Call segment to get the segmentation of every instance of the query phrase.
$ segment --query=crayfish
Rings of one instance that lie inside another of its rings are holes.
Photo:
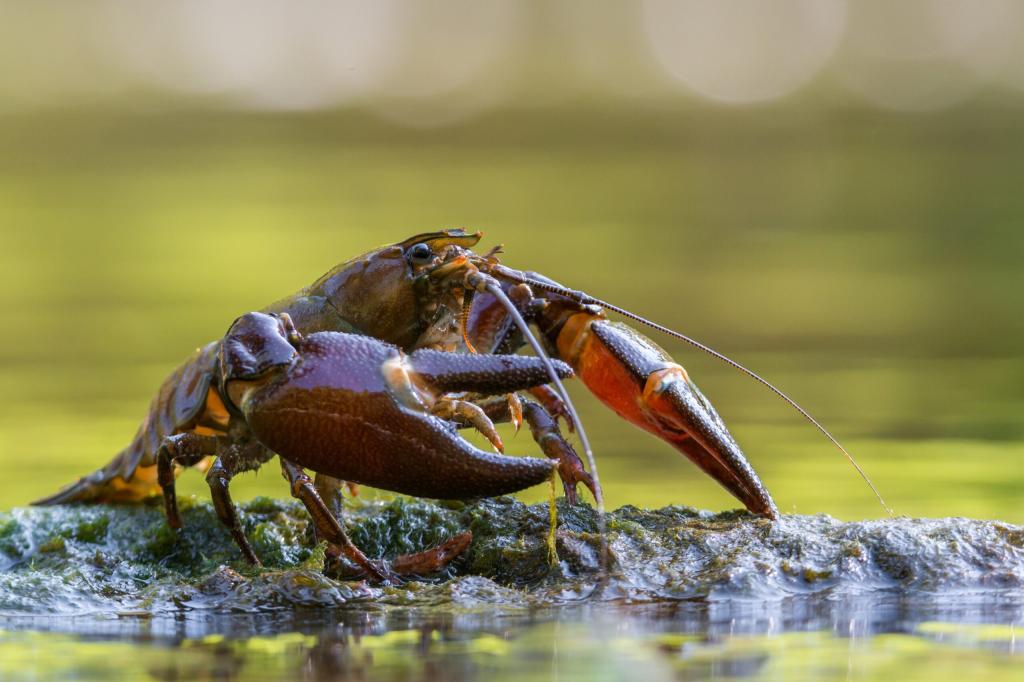
[[[256,469],[277,454],[292,493],[310,511],[317,534],[368,576],[388,581],[398,574],[427,573],[444,565],[469,545],[468,532],[437,548],[396,559],[390,566],[368,559],[348,538],[340,522],[342,486],[363,484],[410,495],[443,499],[474,498],[511,493],[543,482],[557,473],[569,502],[575,502],[578,483],[588,488],[601,507],[602,494],[591,455],[589,473],[558,424],[561,418],[591,454],[582,426],[560,381],[574,375],[620,417],[672,444],[753,512],[775,520],[778,508],[714,408],[680,366],[656,344],[632,328],[607,319],[606,309],[647,321],[532,272],[513,270],[498,262],[499,248],[481,256],[472,250],[482,235],[450,230],[418,235],[343,263],[297,294],[237,319],[223,338],[199,349],[164,381],[132,442],[107,465],[38,503],[137,501],[162,492],[169,525],[180,528],[174,479],[187,466],[205,469],[216,511],[249,562],[259,562],[245,535],[228,490],[235,474]],[[525,421],[546,458],[508,456],[493,423]],[[474,427],[491,443],[497,454],[472,446],[457,431]],[[538,357],[515,354],[529,343]],[[717,355],[684,336],[648,323]]]

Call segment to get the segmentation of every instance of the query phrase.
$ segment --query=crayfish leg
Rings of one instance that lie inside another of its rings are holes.
[[[318,534],[330,543],[339,547],[343,555],[359,569],[351,577],[369,577],[387,584],[400,584],[401,576],[429,574],[440,570],[468,548],[473,535],[468,531],[454,537],[438,546],[413,554],[396,557],[389,567],[382,561],[371,560],[353,543],[339,521],[330,511],[318,492],[314,483],[300,466],[281,457],[282,475],[290,484],[292,495],[303,503],[312,518]]]
[[[539,445],[546,456],[558,462],[558,471],[567,500],[571,504],[577,504],[577,486],[580,482],[587,487],[596,500],[599,496],[597,486],[591,474],[586,471],[582,462],[573,448],[564,438],[554,417],[540,404],[530,401],[523,401],[523,414],[535,441]]]
[[[392,569],[399,575],[405,576],[414,575],[427,575],[439,571],[468,549],[472,539],[472,531],[464,531],[439,545],[413,554],[397,556],[392,563]]]
[[[544,408],[549,415],[556,420],[560,418],[564,420],[567,428],[570,433],[574,433],[576,428],[567,406],[557,392],[548,385],[531,387],[528,391]]]
[[[395,584],[399,582],[394,574],[385,567],[372,561],[353,543],[340,523],[332,514],[318,492],[313,482],[300,466],[279,456],[282,469],[282,474],[289,483],[292,496],[301,501],[311,516],[318,534],[330,543],[338,546],[346,557],[362,569],[369,575],[386,584]]]
[[[157,480],[162,490],[166,515],[169,525],[176,530],[183,526],[177,503],[175,484],[176,474],[174,465],[191,466],[198,463],[205,458],[216,453],[218,445],[217,437],[189,432],[166,437],[162,442],[156,456],[157,466]]]
[[[343,480],[320,473],[316,473],[314,477],[314,486],[321,498],[324,502],[331,514],[337,518],[341,517],[343,506],[342,487],[346,485]]]
[[[341,519],[343,512],[343,500],[342,487],[347,488],[354,496],[358,490],[353,491],[354,484],[317,472],[314,477],[314,486],[330,513],[337,519]],[[340,548],[333,544],[328,544],[327,555],[335,560],[340,554]],[[326,541],[314,524],[314,536],[317,542]]]
[[[430,408],[430,413],[438,418],[470,425],[483,435],[500,454],[505,452],[504,444],[492,421],[481,407],[469,401],[451,397],[442,397]]]
[[[398,576],[417,576],[435,573],[443,568],[468,549],[472,539],[472,531],[465,531],[438,545],[416,553],[398,556],[391,563],[391,571]],[[349,564],[344,564],[336,576],[345,579],[361,580],[368,577],[366,573],[362,568]]]
[[[582,462],[575,450],[562,434],[555,416],[546,406],[516,396],[517,412],[506,395],[481,399],[475,403],[494,423],[516,422],[517,416],[526,422],[534,440],[548,458],[557,462],[559,478],[562,482],[565,495],[570,504],[576,504],[578,500],[576,489],[579,483],[584,483],[596,500],[598,493],[598,487],[590,474],[586,471]],[[466,426],[466,422],[455,422],[460,426]]]
[[[229,484],[236,471],[225,463],[226,457],[218,457],[207,473],[206,480],[210,488],[212,501],[219,520],[229,531],[246,560],[254,566],[260,566],[261,563],[251,546],[240,523],[237,511],[229,492]]]

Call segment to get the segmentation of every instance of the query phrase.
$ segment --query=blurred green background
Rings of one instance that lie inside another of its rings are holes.
[[[293,14],[283,2],[245,13],[237,3],[9,3],[0,8],[0,303],[6,320],[0,340],[0,506],[22,505],[103,464],[129,440],[162,378],[195,347],[221,335],[233,319],[308,284],[336,263],[386,242],[446,226],[485,231],[484,249],[503,242],[508,265],[536,270],[698,338],[765,375],[818,417],[854,453],[898,514],[1024,519],[1024,318],[1021,314],[1024,196],[1020,189],[1024,143],[1023,8],[1012,2],[843,3],[793,1],[778,3],[564,3],[330,3]],[[653,333],[683,363],[722,413],[783,510],[855,519],[885,514],[842,456],[779,400],[735,372]],[[738,506],[672,449],[620,422],[575,386],[610,504]],[[288,494],[274,467],[235,479],[235,497]],[[201,475],[183,476],[183,490],[207,496]],[[511,452],[535,451],[526,434],[511,442]]]

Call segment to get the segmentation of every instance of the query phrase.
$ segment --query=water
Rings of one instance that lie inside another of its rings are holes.
[[[226,634],[198,636],[186,627],[159,623],[111,624],[89,639],[27,631],[8,632],[0,638],[0,673],[7,679],[189,679],[330,680],[353,679],[408,680],[521,680],[528,679],[593,680],[641,679],[655,681],[688,679],[849,680],[1020,679],[1019,645],[1013,625],[948,625],[949,619],[977,618],[981,612],[1019,619],[1020,611],[1009,613],[992,604],[967,604],[953,608],[909,609],[898,601],[837,604],[796,600],[780,604],[668,604],[651,607],[607,606],[596,611],[571,607],[497,619],[481,613],[452,613],[421,616],[405,613],[302,613],[283,619],[264,617],[232,619]]]
[[[1016,111],[980,103],[973,108],[921,117],[825,110],[505,112],[445,131],[399,131],[356,114],[234,116],[191,112],[8,116],[0,124],[0,303],[8,321],[0,338],[0,508],[20,506],[106,461],[130,436],[160,378],[192,348],[221,334],[234,317],[308,283],[336,262],[381,243],[445,225],[484,229],[487,244],[505,242],[507,264],[540,271],[694,335],[763,373],[813,412],[851,449],[898,514],[1024,521],[1024,319],[1020,315],[1023,195],[1018,191],[1022,123]],[[225,618],[176,631],[159,618],[138,622],[106,616],[61,637],[33,633],[62,625],[31,619],[9,624],[1,660],[41,679],[58,674],[101,677],[118,670],[167,678],[234,664],[247,675],[330,677],[335,667],[381,677],[464,678],[600,674],[613,678],[619,664],[660,677],[891,677],[1012,674],[1018,666],[1013,633],[1022,616],[1018,602],[862,599],[850,607],[821,597],[766,604],[702,604],[549,610],[497,625],[447,609],[432,615],[365,608],[344,616],[319,612],[254,621]],[[684,364],[723,414],[785,513],[827,513],[845,520],[884,517],[884,512],[838,453],[782,405],[747,379],[660,338]],[[736,504],[670,449],[608,417],[590,398],[575,392],[596,446],[610,506],[684,503],[712,510]],[[277,473],[240,477],[232,490],[238,499],[287,494]],[[183,490],[206,495],[201,476],[188,476]],[[508,436],[511,451],[528,450],[528,440]]]

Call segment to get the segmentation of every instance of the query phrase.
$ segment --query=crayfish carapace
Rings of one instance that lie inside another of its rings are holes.
[[[227,488],[232,475],[259,467],[277,454],[293,494],[309,509],[319,533],[366,573],[383,579],[394,572],[426,572],[442,565],[468,545],[468,534],[430,552],[397,559],[390,569],[369,560],[349,541],[338,521],[343,484],[363,484],[420,497],[471,498],[508,493],[538,484],[557,472],[571,502],[581,482],[602,502],[592,458],[589,474],[558,426],[558,419],[584,434],[560,380],[575,374],[604,403],[626,420],[672,444],[754,513],[777,519],[777,507],[716,411],[679,364],[653,342],[627,325],[607,320],[606,308],[632,315],[532,272],[513,270],[497,262],[497,249],[482,255],[472,252],[481,235],[452,230],[419,235],[347,261],[293,296],[237,319],[224,338],[200,349],[164,381],[133,441],[109,464],[38,503],[134,501],[162,492],[170,525],[180,526],[174,490],[175,477],[187,465],[205,469],[217,512],[249,561],[258,562],[242,530]],[[525,421],[547,460],[481,452],[458,435],[458,428],[476,427],[501,454],[504,448],[493,423]],[[529,343],[540,357],[514,354]],[[317,472],[311,482],[303,468]]]

